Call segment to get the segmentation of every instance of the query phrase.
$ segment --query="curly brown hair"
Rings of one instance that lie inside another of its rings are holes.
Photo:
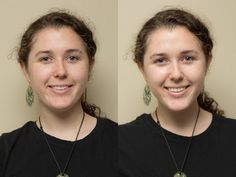
[[[202,49],[205,55],[206,63],[212,58],[213,41],[208,29],[204,23],[198,18],[192,14],[182,9],[174,8],[161,11],[156,14],[145,23],[140,31],[137,36],[134,51],[134,61],[139,64],[143,65],[143,61],[144,55],[146,51],[147,43],[148,38],[152,32],[162,27],[169,28],[174,28],[177,26],[182,26],[186,28],[200,40],[201,42]],[[215,113],[219,115],[224,115],[224,111],[218,108],[218,104],[213,98],[209,97],[206,92],[202,92],[197,99],[199,106],[208,111],[212,113]]]
[[[23,65],[27,68],[28,66],[28,58],[33,44],[33,40],[37,33],[44,29],[49,27],[56,28],[69,27],[75,31],[81,38],[86,48],[87,53],[88,55],[90,66],[93,64],[94,59],[97,48],[93,35],[92,31],[89,28],[84,21],[64,10],[57,10],[44,15],[35,21],[31,24],[29,26],[23,35],[20,44],[18,51],[18,57],[17,59],[19,63]],[[101,112],[100,108],[95,105],[90,105],[92,104],[87,103],[86,99],[82,99],[81,103],[84,111],[92,116],[99,117]],[[84,98],[86,98],[86,94],[85,92],[83,97]]]

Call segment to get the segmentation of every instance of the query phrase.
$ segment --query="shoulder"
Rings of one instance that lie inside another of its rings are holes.
[[[213,114],[213,118],[215,119],[216,125],[218,128],[218,130],[222,132],[232,134],[230,135],[235,134],[236,136],[236,119],[231,118],[227,118],[223,116],[218,116],[220,115]]]
[[[232,124],[230,125],[235,124],[236,124],[236,119],[223,116],[217,115],[218,114],[213,114],[213,116],[216,120],[217,119],[222,123],[227,124],[225,125],[230,124],[228,125]]]
[[[213,124],[212,122],[214,128],[210,129],[212,130],[211,132],[213,136],[211,136],[215,138],[215,141],[219,150],[220,153],[220,151],[224,152],[225,157],[232,157],[230,161],[236,161],[235,156],[236,150],[235,152],[236,144],[236,120],[231,118],[228,118],[214,114],[213,115]]]
[[[140,167],[147,164],[148,163],[143,163],[145,160],[151,160],[149,159],[148,159],[151,151],[150,152],[150,147],[156,147],[156,135],[158,128],[158,127],[155,122],[152,118],[150,114],[143,114],[139,116],[134,120],[128,123],[119,126],[118,150],[119,156],[119,170],[124,172],[125,173],[130,173],[130,168],[135,177],[136,172],[140,174]],[[137,168],[135,167],[140,166]]]
[[[98,122],[99,120],[104,127],[108,127],[116,129],[118,126],[118,124],[112,120],[107,118],[98,118]]]
[[[118,124],[115,122],[107,118],[97,118],[97,127],[100,133],[101,133],[101,137],[103,137],[103,139],[111,139],[116,140],[118,135]]]
[[[110,132],[117,132],[118,128],[118,124],[110,119],[106,118],[98,118],[97,121],[98,119],[98,124],[100,124],[100,128],[101,127],[103,131]]]
[[[0,136],[0,142],[2,146],[4,144],[8,145],[13,143],[22,133],[30,131],[30,130],[32,127],[34,123],[30,121],[31,122],[28,122],[21,127],[10,132],[4,133]]]
[[[29,131],[33,125],[33,122],[27,122],[25,125],[20,128],[19,128],[7,133],[3,133],[0,137],[0,150],[1,148],[0,155],[0,168],[2,167],[9,155],[11,151],[14,147],[14,146],[19,140],[23,136],[29,132]]]
[[[149,129],[149,125],[151,124],[153,120],[151,118],[150,114],[143,114],[139,116],[134,120],[130,122],[125,124],[119,125],[119,132],[121,135],[124,134],[129,134],[133,132],[136,133],[144,131],[148,129]]]
[[[134,120],[130,122],[119,126],[119,145],[120,147],[129,145],[131,146],[135,145],[139,142],[146,143],[153,137],[154,132],[155,132],[157,127],[154,121],[151,117],[150,114],[143,114],[139,116]]]
[[[212,132],[216,135],[214,136],[217,137],[219,141],[222,145],[235,148],[236,146],[236,120],[231,118],[228,118],[214,114],[213,115],[213,122],[212,124],[214,128]]]

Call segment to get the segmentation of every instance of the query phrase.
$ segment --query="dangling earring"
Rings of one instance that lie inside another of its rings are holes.
[[[26,91],[26,101],[28,105],[28,106],[32,106],[34,100],[34,96],[32,87],[29,85]]]
[[[148,106],[150,104],[151,100],[151,93],[150,89],[148,85],[145,85],[143,93],[143,99],[144,103]]]
[[[203,87],[202,96],[202,102],[204,103],[205,102],[206,94],[204,89]]]
[[[87,100],[87,89],[86,87],[82,96],[82,100],[81,98],[82,102],[86,102]]]

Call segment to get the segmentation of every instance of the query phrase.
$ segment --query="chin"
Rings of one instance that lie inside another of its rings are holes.
[[[182,101],[173,101],[175,102],[170,102],[165,104],[165,106],[168,110],[176,112],[180,112],[186,110],[190,107],[191,103],[190,102]]]
[[[56,112],[65,112],[70,110],[72,108],[68,106],[54,106],[50,108]]]
[[[70,110],[73,106],[71,105],[74,105],[70,102],[67,102],[63,101],[65,102],[61,102],[53,103],[49,104],[50,109],[51,109],[58,112],[62,112]]]
[[[169,110],[173,112],[181,112],[187,109],[187,107],[179,106],[178,108],[177,106],[175,107],[171,106],[173,107],[168,107]]]

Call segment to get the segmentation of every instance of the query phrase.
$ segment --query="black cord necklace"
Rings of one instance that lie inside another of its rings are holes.
[[[197,115],[196,119],[192,133],[191,137],[188,143],[188,146],[187,146],[183,161],[180,169],[178,166],[176,160],[173,153],[171,149],[171,147],[168,141],[163,128],[161,125],[157,115],[157,108],[155,111],[155,115],[157,120],[157,124],[158,124],[161,131],[163,137],[168,148],[170,155],[175,166],[177,170],[177,171],[174,175],[174,177],[187,177],[185,173],[184,174],[184,169],[189,153],[192,142],[192,141],[194,134],[197,123],[199,116],[200,112],[200,108],[199,106]]]
[[[63,172],[56,158],[55,154],[52,149],[46,136],[46,134],[43,129],[43,125],[42,127],[40,116],[39,119],[40,128],[43,133],[45,141],[53,158],[60,173],[55,177],[69,177],[68,173],[67,175],[66,172],[67,168],[72,157],[73,152],[77,143],[77,140],[81,129],[84,121],[85,116],[85,112],[83,110],[83,115],[78,131],[74,142],[72,146],[71,150],[67,159],[66,164],[63,170]]]

